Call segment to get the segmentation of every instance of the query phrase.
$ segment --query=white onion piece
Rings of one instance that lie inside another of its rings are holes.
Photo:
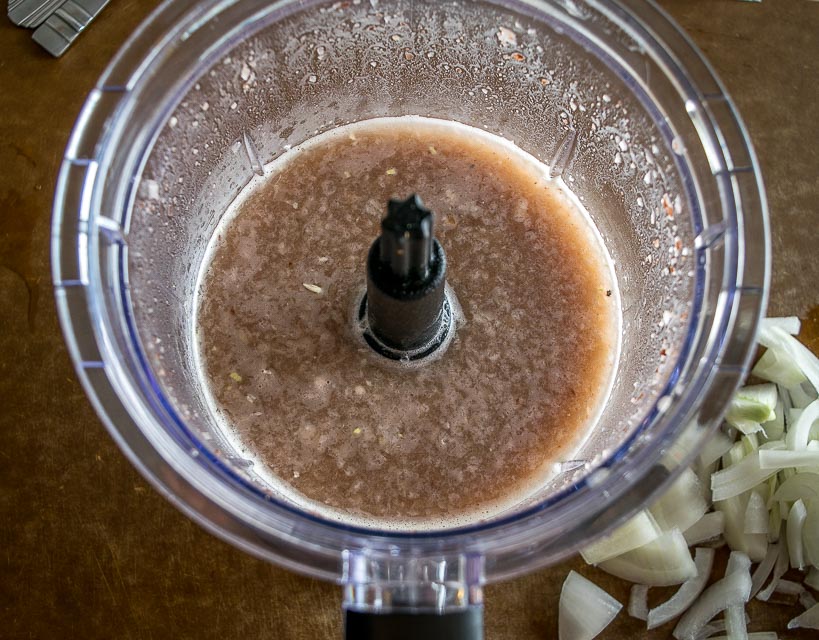
[[[725,619],[721,619],[709,623],[702,628],[696,636],[696,640],[713,640],[714,634],[726,631],[726,623]],[[746,613],[745,618],[746,624],[750,623],[750,619]],[[726,635],[721,637],[726,638]]]
[[[807,516],[804,521],[802,537],[803,545],[803,552],[805,556],[805,560],[816,568],[819,568],[819,501],[813,501],[808,502],[807,512]]]
[[[728,563],[727,563],[725,575],[729,575],[735,572],[749,571],[751,566],[751,561],[747,554],[740,552],[734,551],[730,554]]]
[[[743,442],[734,442],[731,448],[723,457],[721,461],[724,469],[737,464],[747,455]]]
[[[724,500],[738,495],[753,488],[776,473],[776,469],[762,469],[760,465],[758,451],[747,456],[737,463],[715,473],[711,477],[712,498],[714,502]],[[766,449],[784,449],[784,443],[778,442],[773,442],[765,445]]]
[[[774,350],[770,349],[763,354],[752,370],[752,374],[757,377],[766,380],[785,386],[785,387],[797,385],[806,380],[805,376],[799,368],[790,358],[783,354]]]
[[[597,564],[642,546],[657,539],[663,532],[648,511],[641,511],[617,528],[610,534],[582,549],[579,553],[588,564]]]
[[[817,399],[816,393],[808,383],[802,383],[804,384],[797,385],[788,389],[793,406],[798,409],[804,409],[814,401]],[[809,389],[805,389],[806,385]]]
[[[599,568],[611,574],[634,583],[656,586],[669,586],[682,583],[696,575],[696,567],[680,530],[672,530],[661,535],[655,541],[598,564]]]
[[[819,604],[812,607],[800,615],[789,621],[787,627],[788,629],[801,628],[819,629]]]
[[[726,628],[726,624],[724,618],[707,624],[699,631],[695,637],[695,640],[704,640],[709,639],[716,633],[724,632]]]
[[[807,516],[807,511],[803,502],[800,498],[792,505],[787,521],[786,535],[791,567],[802,570],[804,566],[804,559],[802,539],[803,535],[803,526]]]
[[[745,637],[749,640],[778,640],[778,636],[776,632],[754,632],[746,634]],[[735,640],[734,636],[709,636],[707,640]]]
[[[779,541],[782,524],[781,511],[779,502],[773,502],[770,507],[769,518],[769,528],[768,537],[770,542],[775,542]]]
[[[780,543],[777,557],[773,571],[773,575],[770,582],[767,587],[759,592],[756,598],[762,601],[767,601],[773,593],[780,580],[787,570],[789,563],[789,559],[786,545]]]
[[[730,548],[748,554],[754,562],[762,561],[767,551],[768,543],[767,536],[763,534],[744,534],[744,527],[745,513],[749,494],[746,493],[715,503],[714,507],[724,514],[724,536]]]
[[[786,358],[790,358],[815,388],[819,390],[819,359],[804,345],[795,338],[776,326],[762,326],[758,336],[758,343],[781,354]]]
[[[805,449],[800,451],[786,450],[759,450],[759,464],[761,469],[781,469],[793,467],[819,467],[819,451],[813,451]]]
[[[684,531],[684,537],[689,547],[694,546],[702,542],[714,539],[723,533],[724,529],[724,513],[720,511],[717,511],[704,514],[694,525]]]
[[[739,389],[734,396],[725,417],[725,421],[744,432],[742,428],[742,424],[753,423],[761,423],[775,419],[775,408],[778,398],[778,392],[775,384],[767,383],[766,384],[746,386]]]
[[[809,572],[803,583],[814,589],[819,591],[819,569],[812,567]]]
[[[750,494],[744,517],[744,534],[768,534],[768,525],[769,513],[764,499],[760,493],[754,491]]]
[[[648,612],[647,598],[649,587],[646,585],[635,584],[631,586],[628,608],[628,613],[630,616],[643,621],[647,620]]]
[[[733,604],[727,607],[725,611],[725,617],[727,636],[733,640],[747,640],[748,636],[744,604],[744,602],[740,604]],[[731,552],[726,569],[726,576],[735,573],[745,573],[750,579],[750,570],[751,562],[749,558],[746,554],[738,552]]]
[[[752,579],[752,585],[750,598],[754,598],[771,573],[779,553],[780,544],[769,545],[765,558],[759,564],[753,574]]]
[[[744,450],[746,455],[754,453],[758,449],[762,448],[759,442],[759,436],[753,432],[748,434],[743,434],[740,441],[742,442]],[[766,445],[771,446],[770,443],[766,443]]]
[[[745,603],[750,595],[751,579],[748,571],[735,571],[708,587],[694,604],[685,612],[674,630],[673,635],[678,640],[694,640],[700,630],[718,613],[731,606]]]
[[[719,462],[719,460],[706,465],[699,463],[694,467],[702,494],[703,498],[710,507],[711,504],[711,495],[710,480],[711,476],[717,469]]]
[[[804,589],[802,589],[799,594],[799,602],[805,609],[809,609],[817,604],[815,597],[808,591]]]
[[[707,466],[719,460],[733,445],[733,441],[720,431],[718,431],[706,442],[700,454],[698,461],[700,465]]]
[[[796,316],[786,316],[784,317],[767,317],[761,320],[760,327],[778,327],[789,335],[796,336],[799,334],[801,327],[801,320]]]
[[[702,495],[702,491],[696,475],[690,468],[686,468],[667,490],[649,509],[659,527],[666,532],[675,529],[684,531],[698,521],[708,509],[706,502]]]
[[[590,640],[599,634],[617,615],[622,608],[621,604],[605,591],[590,581],[574,571],[570,571],[562,587],[559,605],[559,640]]]
[[[776,416],[771,420],[762,424],[763,431],[767,440],[774,440],[781,439],[784,434],[785,422],[785,408],[781,396],[779,396],[774,411]]]
[[[649,611],[647,621],[647,628],[652,629],[662,625],[680,615],[689,608],[705,588],[712,569],[715,550],[706,548],[696,548],[694,562],[697,570],[697,574],[682,584],[675,594],[667,601]]]
[[[747,623],[746,625],[744,604],[745,603],[732,605],[726,608],[725,613],[727,637],[731,640],[748,640]]]
[[[815,400],[802,410],[795,424],[788,428],[786,436],[787,449],[801,451],[807,447],[810,431],[813,424],[819,417],[819,400]]]
[[[778,501],[792,502],[801,498],[806,500],[819,498],[819,474],[813,473],[802,473],[793,476],[782,483],[773,496],[773,500]]]
[[[782,579],[777,584],[774,592],[788,595],[799,596],[804,589],[800,583],[794,581]]]
[[[762,427],[761,423],[750,420],[737,420],[733,425],[741,434],[748,436],[761,433],[764,437],[767,435]]]

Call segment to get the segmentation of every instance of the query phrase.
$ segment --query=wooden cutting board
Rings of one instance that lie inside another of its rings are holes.
[[[112,55],[157,2],[131,0],[112,3],[61,60],[54,60],[30,41],[30,33],[0,19],[0,553],[0,638],[237,638],[328,639],[340,637],[339,588],[295,575],[243,554],[200,530],[149,488],[119,452],[93,412],[73,374],[56,319],[49,276],[49,239],[51,198],[65,143],[84,97]],[[759,154],[768,190],[773,227],[774,275],[770,313],[812,315],[814,337],[817,333],[819,217],[819,89],[819,3],[806,0],[763,0],[762,4],[732,0],[664,0],[660,2],[687,30],[711,60],[739,106]],[[558,596],[569,568],[581,571],[625,603],[629,586],[575,560],[486,590],[486,635],[489,640],[530,640],[556,637]],[[798,613],[799,608],[752,604],[750,630],[785,630],[786,621]],[[623,613],[601,638],[668,638],[668,626],[647,634],[639,624]],[[784,632],[780,638],[810,638],[810,632]]]

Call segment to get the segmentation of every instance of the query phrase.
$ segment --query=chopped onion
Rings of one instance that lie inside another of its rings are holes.
[[[719,460],[733,445],[733,441],[721,432],[716,432],[708,441],[704,446],[700,454],[698,461],[701,466],[707,466]]]
[[[758,565],[752,577],[752,585],[750,598],[755,597],[770,574],[779,555],[779,544],[769,545],[765,558]]]
[[[743,442],[734,442],[731,448],[723,457],[721,461],[724,468],[736,465],[747,455]]]
[[[731,640],[748,640],[747,626],[745,618],[745,614],[744,603],[727,606],[725,614],[727,637]]]
[[[819,474],[813,473],[802,473],[793,476],[782,483],[773,496],[773,500],[780,501],[792,502],[802,498],[806,500],[819,498]]]
[[[707,624],[695,636],[696,640],[704,640],[709,639],[716,633],[723,632],[726,628],[726,624],[724,618]]]
[[[819,591],[819,569],[812,567],[809,572],[803,583],[814,589]]]
[[[781,439],[784,434],[785,424],[785,408],[781,396],[779,396],[774,411],[776,416],[771,420],[762,424],[763,431],[767,440],[774,440]]]
[[[788,568],[789,560],[786,545],[780,543],[777,557],[773,571],[773,576],[767,587],[759,592],[756,598],[762,601],[767,601],[771,596],[780,580]]]
[[[743,640],[747,639],[747,628],[744,605],[744,602],[730,605],[726,609],[725,613],[726,629],[729,638],[737,640]],[[736,573],[744,573],[750,578],[750,570],[751,562],[749,558],[746,554],[734,551],[730,555],[726,570],[726,576]]]
[[[629,615],[646,620],[648,629],[654,629],[681,615],[673,636],[679,640],[700,640],[726,630],[725,640],[777,640],[776,632],[748,633],[745,605],[751,596],[763,601],[798,598],[807,611],[790,622],[787,628],[819,628],[819,610],[815,597],[799,583],[782,579],[790,565],[798,569],[813,565],[803,584],[819,590],[819,359],[795,338],[801,326],[797,317],[764,319],[760,326],[758,341],[766,350],[751,372],[770,383],[746,386],[737,391],[726,414],[726,425],[703,448],[695,466],[685,471],[656,503],[610,535],[582,552],[585,558],[611,574],[634,582],[629,599]],[[732,551],[724,578],[706,588],[715,555],[713,548],[697,548],[693,561],[687,547],[714,539],[722,535]],[[647,611],[648,587],[683,583],[669,601]],[[719,611],[725,611],[724,620],[708,623]],[[751,561],[760,563],[751,577]],[[709,499],[713,500],[714,511],[707,514]],[[561,638],[564,599],[561,595]],[[588,612],[588,602],[583,602],[582,611]]]
[[[746,634],[745,637],[749,640],[778,640],[778,635],[774,632],[754,632]],[[707,640],[735,640],[735,636],[709,636]]]
[[[778,398],[778,392],[775,384],[767,383],[766,384],[746,386],[739,389],[733,398],[725,417],[727,422],[744,432],[741,425],[749,422],[757,424],[775,419],[775,408]]]
[[[734,551],[730,554],[725,573],[726,576],[736,572],[746,572],[750,571],[751,561],[747,554]]]
[[[781,579],[778,583],[775,589],[775,592],[789,595],[798,596],[804,590],[801,584],[790,580]]]
[[[799,318],[795,316],[789,316],[785,317],[767,317],[761,320],[760,327],[776,327],[793,336],[797,336],[799,334],[801,327],[801,322]]]
[[[761,469],[773,469],[775,470],[792,467],[819,467],[819,451],[801,450],[803,451],[783,450],[760,450],[758,455],[759,459],[759,465]]]
[[[678,529],[661,534],[655,541],[598,564],[599,568],[611,574],[631,582],[653,586],[669,586],[682,583],[696,575],[696,568],[682,533]]]
[[[649,510],[656,522],[662,530],[669,531],[673,529],[686,530],[700,519],[709,508],[702,495],[702,491],[696,475],[692,470],[687,468],[678,477],[660,499],[655,502]]]
[[[713,474],[711,478],[712,498],[716,502],[733,497],[752,489],[775,473],[777,469],[761,469],[758,452],[744,457],[740,462]],[[784,444],[778,443],[767,443],[777,448],[784,448]]]
[[[787,625],[788,629],[801,628],[819,629],[819,604],[812,607],[800,615],[789,621]]]
[[[805,346],[795,338],[776,326],[762,326],[758,335],[759,343],[769,349],[779,352],[786,358],[790,358],[814,387],[819,390],[819,359]]]
[[[813,424],[819,417],[819,399],[811,403],[803,410],[795,424],[787,430],[786,441],[789,450],[802,451],[807,447],[810,431]]]
[[[769,520],[769,527],[768,538],[770,542],[775,542],[779,541],[782,524],[781,510],[779,501],[770,503]]]
[[[793,503],[788,516],[786,534],[791,567],[796,568],[801,570],[804,566],[803,543],[802,545],[803,526],[807,516],[807,511],[802,500],[800,499]]]
[[[758,562],[763,559],[767,551],[768,542],[766,534],[744,534],[744,528],[745,514],[749,497],[748,492],[716,503],[715,508],[724,514],[724,536],[731,549],[747,553],[754,562]]]
[[[802,384],[789,388],[788,391],[790,395],[793,406],[798,409],[804,409],[812,402],[817,399],[817,395],[813,389],[808,383],[802,383]],[[804,389],[807,385],[808,390]]]
[[[768,534],[768,525],[769,513],[764,499],[761,494],[756,491],[752,491],[749,498],[744,517],[744,534]]]
[[[574,571],[570,571],[562,587],[559,605],[559,640],[590,640],[599,634],[617,615],[622,608],[621,604],[605,591],[590,581]]]
[[[704,514],[694,525],[684,531],[684,537],[689,547],[715,538],[722,534],[724,530],[724,513],[719,511]]]
[[[759,436],[753,432],[748,434],[743,434],[741,437],[741,442],[746,455],[751,454],[760,449]]]
[[[663,533],[652,515],[647,511],[641,511],[634,516],[607,536],[591,544],[579,552],[587,564],[597,564],[642,546],[657,539]]]
[[[699,463],[696,463],[695,470],[702,494],[703,498],[707,504],[712,505],[711,500],[712,492],[710,486],[710,479],[712,475],[717,469],[719,462],[718,460],[707,465],[703,465]]]
[[[766,435],[761,423],[748,420],[739,419],[733,425],[739,432],[746,436],[754,435],[760,433]]]
[[[809,609],[817,604],[817,602],[813,595],[809,591],[802,589],[799,594],[799,602],[805,609]]]
[[[749,598],[751,586],[751,578],[748,571],[734,571],[708,587],[697,601],[684,614],[675,628],[673,634],[678,640],[693,640],[701,629],[718,613],[733,605],[740,605],[746,602]]]
[[[804,521],[802,538],[803,544],[803,551],[805,555],[805,560],[816,568],[819,568],[819,502],[814,500],[809,502],[807,508],[807,515]]]
[[[631,586],[628,608],[628,612],[630,616],[643,621],[647,620],[648,612],[647,598],[649,587],[646,585],[635,584]]]
[[[667,601],[648,612],[647,625],[648,629],[656,628],[677,617],[687,610],[705,588],[713,566],[714,550],[706,548],[696,548],[694,561],[696,568],[697,574],[682,584],[676,593]]]
[[[726,631],[726,623],[725,619],[721,619],[709,623],[703,627],[697,635],[695,640],[712,640],[714,634]],[[746,624],[750,622],[750,619],[746,613],[745,618]],[[730,638],[727,640],[734,640]],[[721,636],[724,638],[727,636]]]
[[[767,380],[787,387],[797,385],[806,380],[804,375],[797,365],[788,357],[772,349],[768,349],[757,362],[752,370],[752,374],[761,379]]]

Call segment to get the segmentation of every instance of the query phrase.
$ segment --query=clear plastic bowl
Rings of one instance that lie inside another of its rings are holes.
[[[54,284],[60,318],[78,375],[106,427],[136,468],[166,497],[205,528],[247,551],[302,573],[348,585],[348,601],[366,606],[384,602],[385,585],[428,584],[407,598],[457,607],[480,601],[480,585],[526,572],[563,559],[640,508],[685,466],[714,427],[748,368],[758,322],[766,307],[770,254],[765,199],[757,161],[733,104],[700,52],[656,5],[645,0],[315,1],[204,0],[166,3],[139,28],[110,65],[85,103],[65,154],[55,200],[52,247]],[[558,478],[514,509],[475,525],[424,532],[379,530],[347,526],[303,512],[269,489],[223,436],[205,403],[193,361],[193,290],[207,241],[228,204],[263,166],[294,145],[335,126],[372,117],[408,114],[454,119],[502,135],[548,164],[583,200],[615,260],[624,313],[622,355],[615,386],[595,433]]]

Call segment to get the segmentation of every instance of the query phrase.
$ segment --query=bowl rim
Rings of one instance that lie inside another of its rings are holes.
[[[457,528],[407,533],[352,526],[313,516],[254,491],[252,485],[231,487],[213,483],[206,465],[233,473],[203,446],[188,447],[184,456],[165,456],[157,450],[157,430],[150,438],[140,423],[152,419],[146,409],[127,400],[129,381],[109,365],[114,346],[100,306],[102,284],[94,257],[101,237],[123,233],[116,223],[99,212],[98,204],[123,115],[165,48],[240,0],[166,1],[137,29],[110,64],[83,107],[67,147],[56,190],[52,226],[52,270],[58,314],[73,363],[88,397],[111,435],[138,471],[164,496],[198,524],[244,550],[297,571],[337,581],[343,572],[341,554],[345,549],[370,548],[387,552],[396,547],[416,554],[465,553],[486,555],[486,580],[506,578],[565,557],[591,538],[615,527],[668,484],[695,457],[697,448],[717,425],[722,412],[717,411],[708,424],[698,425],[696,417],[708,391],[717,385],[723,407],[748,370],[756,330],[767,305],[771,257],[767,207],[758,163],[746,130],[730,98],[706,60],[680,28],[651,0],[552,0],[491,0],[513,9],[545,12],[581,29],[570,7],[585,6],[614,21],[646,49],[675,81],[691,112],[705,111],[712,102],[726,105],[721,121],[712,118],[701,125],[723,155],[714,178],[733,190],[732,178],[741,172],[751,176],[755,189],[743,195],[733,215],[736,239],[744,227],[762,233],[762,275],[755,278],[740,241],[726,267],[734,269],[735,285],[724,300],[719,330],[731,339],[710,344],[714,370],[702,372],[682,394],[675,391],[675,374],[642,423],[608,459],[571,490],[606,499],[592,516],[565,509],[561,517],[594,526],[580,527],[572,540],[543,540],[533,544],[533,531],[543,533],[546,519],[563,492],[510,516]],[[616,471],[648,423],[659,420],[661,437],[653,455],[645,457],[634,473],[648,481],[628,492],[615,488]],[[323,0],[282,0],[267,5],[266,14],[308,9]],[[684,450],[676,449],[673,464],[662,456],[688,426],[697,426]],[[66,248],[76,252],[77,272],[65,267]],[[260,522],[260,508],[276,511],[273,521]],[[731,157],[749,157],[750,166],[733,167]],[[728,353],[731,341],[742,345],[737,353]],[[168,435],[163,446],[180,448]],[[697,79],[687,71],[697,68]],[[154,408],[167,413],[173,407]]]

